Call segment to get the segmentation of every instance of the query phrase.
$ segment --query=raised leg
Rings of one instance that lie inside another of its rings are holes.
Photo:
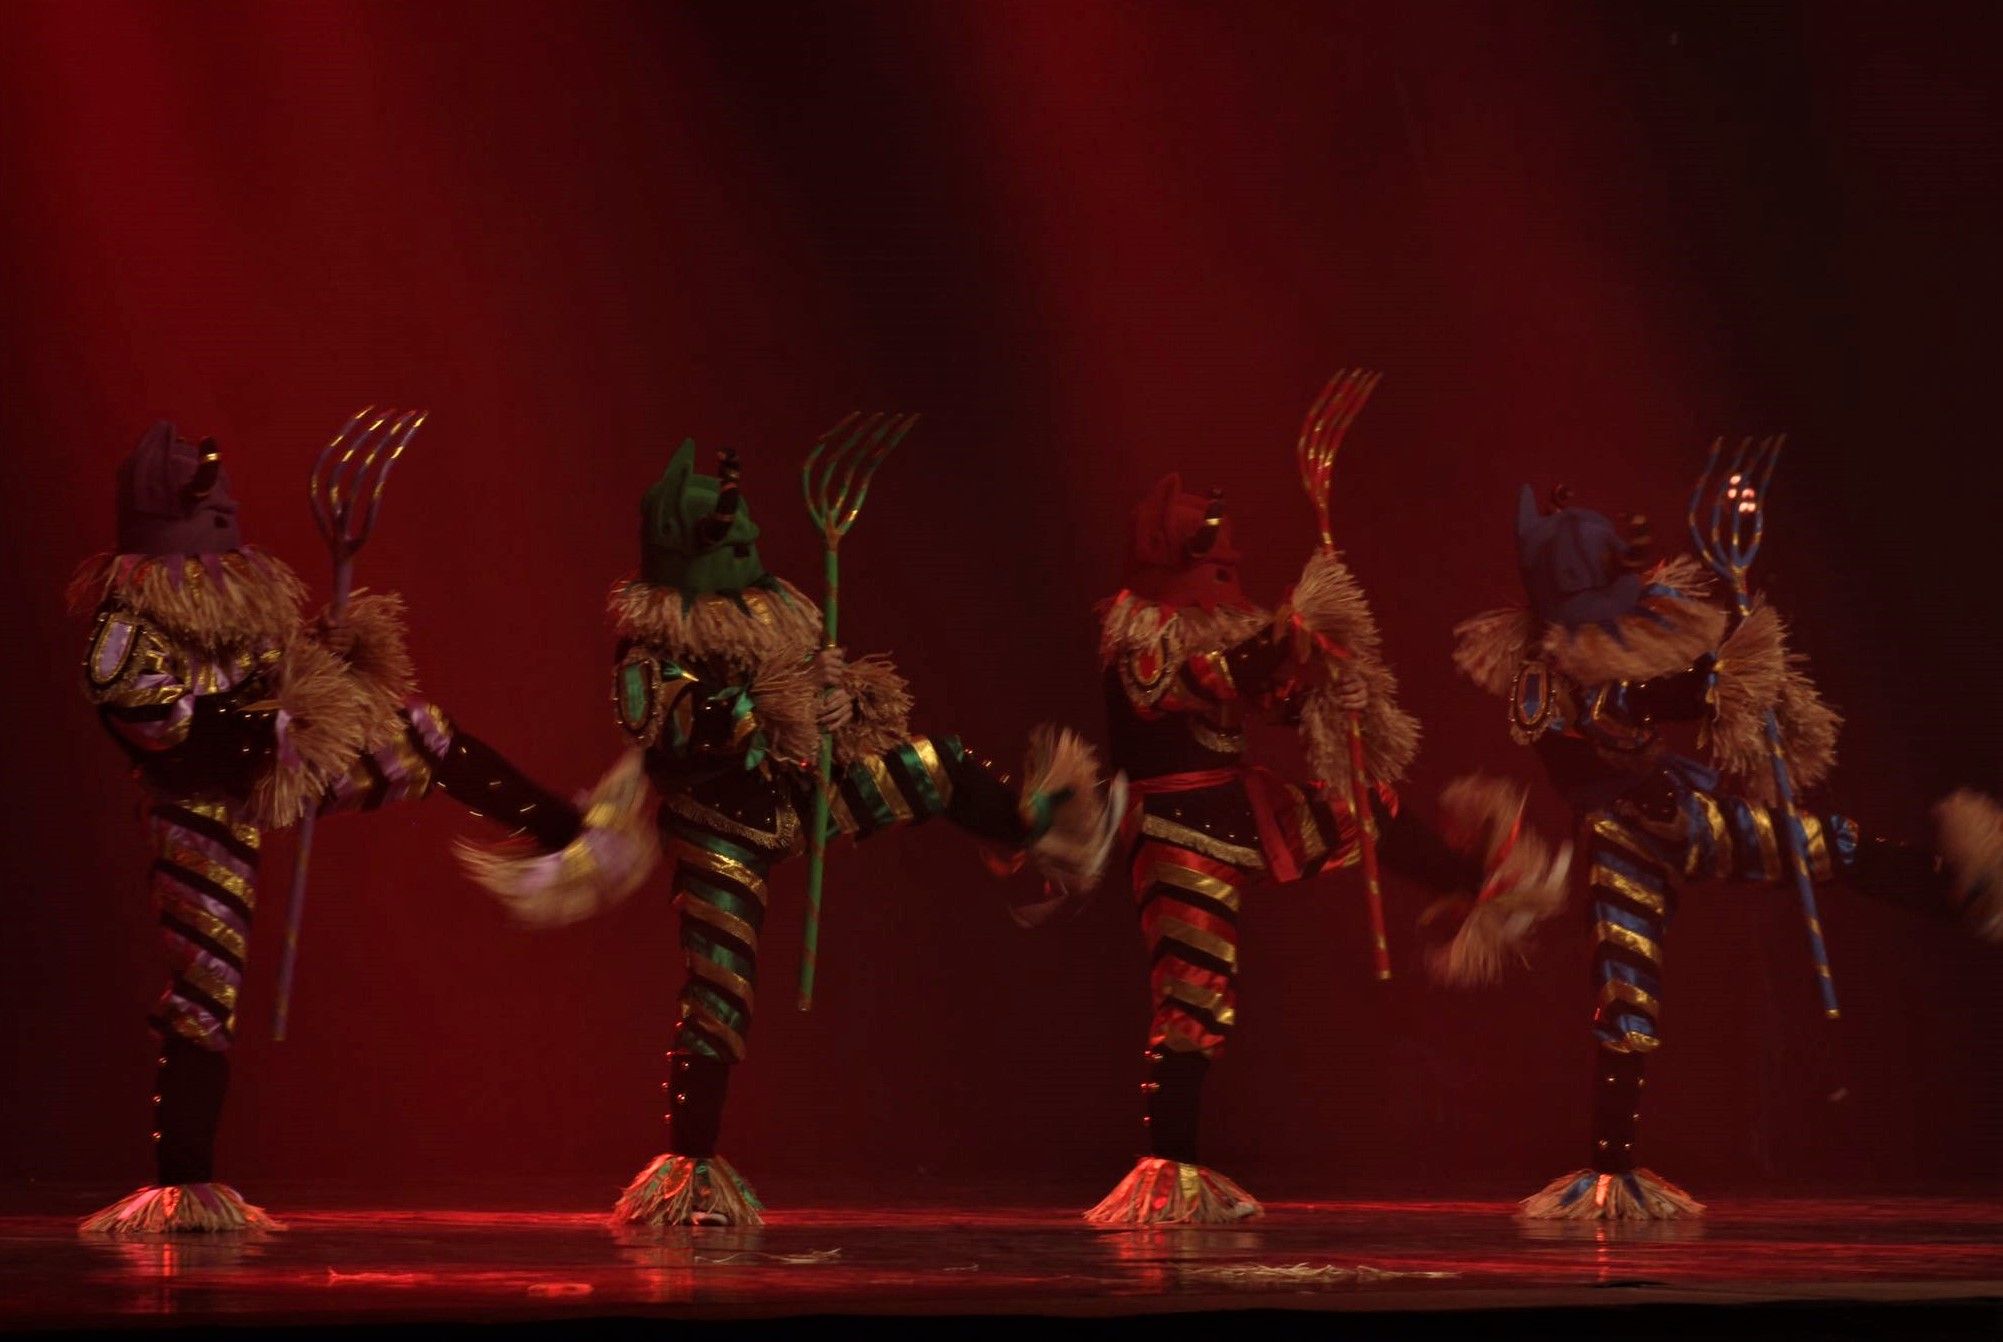
[[[838,772],[830,823],[837,830],[860,838],[899,824],[911,824],[942,815],[999,854],[998,870],[1006,871],[1028,859],[1047,880],[1067,892],[1080,894],[1094,887],[1113,850],[1124,799],[1124,780],[1102,786],[1094,752],[1072,733],[1046,728],[1034,733],[1025,778],[1019,790],[987,760],[976,757],[955,736],[915,737],[881,754],[852,763]],[[1060,900],[1039,915],[1046,918]]]

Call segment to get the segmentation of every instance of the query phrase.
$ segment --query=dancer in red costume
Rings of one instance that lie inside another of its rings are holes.
[[[1134,799],[1128,818],[1132,887],[1149,956],[1153,1011],[1143,1087],[1148,1153],[1086,1219],[1101,1225],[1226,1222],[1258,1214],[1259,1204],[1236,1183],[1199,1163],[1198,1114],[1202,1082],[1236,1026],[1240,923],[1256,885],[1293,883],[1359,861],[1367,824],[1384,865],[1441,892],[1560,889],[1565,860],[1519,829],[1521,792],[1498,784],[1457,783],[1443,800],[1452,843],[1401,809],[1394,787],[1418,749],[1419,724],[1396,704],[1396,678],[1382,659],[1379,634],[1362,589],[1332,546],[1311,557],[1287,601],[1276,612],[1253,605],[1239,585],[1239,556],[1222,493],[1193,494],[1172,474],[1157,484],[1134,511],[1126,586],[1103,606],[1101,649],[1110,726],[1111,766],[1127,774]],[[1245,725],[1260,714],[1298,723],[1314,778],[1293,782],[1245,759]],[[1352,777],[1350,718],[1360,729],[1365,786]],[[1367,794],[1369,815],[1359,817],[1353,797]]]

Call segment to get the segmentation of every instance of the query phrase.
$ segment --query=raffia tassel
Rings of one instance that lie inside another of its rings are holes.
[[[1572,845],[1562,843],[1555,851],[1538,833],[1520,827],[1525,791],[1509,780],[1470,775],[1454,780],[1443,790],[1440,801],[1442,831],[1449,844],[1461,853],[1481,853],[1485,885],[1480,899],[1448,898],[1430,905],[1422,922],[1459,921],[1452,940],[1428,955],[1429,970],[1437,981],[1453,987],[1472,987],[1496,982],[1508,964],[1525,960],[1524,948],[1536,927],[1562,911],[1568,898]]]
[[[1530,1220],[1656,1221],[1701,1215],[1706,1208],[1683,1190],[1645,1169],[1622,1174],[1608,1174],[1584,1169],[1560,1177],[1520,1204],[1518,1216]]]
[[[1381,652],[1381,634],[1361,585],[1336,551],[1318,551],[1308,559],[1287,603],[1303,627],[1362,657],[1378,657]]]
[[[2003,941],[2003,811],[1993,799],[1971,790],[1960,790],[1941,800],[1934,808],[1938,851],[1951,882],[1951,887],[1973,932],[1987,942]]]
[[[1453,628],[1455,644],[1452,656],[1455,667],[1479,688],[1498,697],[1507,697],[1512,691],[1518,671],[1529,657],[1538,632],[1538,621],[1528,608],[1517,606],[1492,610],[1464,620]]]
[[[1693,555],[1678,554],[1661,561],[1644,575],[1644,587],[1661,588],[1685,598],[1702,599],[1711,595],[1715,582],[1715,575],[1703,562]]]
[[[1686,586],[1677,586],[1661,578],[1695,572],[1695,561],[1683,556],[1655,570],[1637,609],[1606,624],[1585,624],[1572,629],[1548,625],[1537,645],[1556,669],[1581,685],[1591,686],[1609,682],[1646,680],[1684,670],[1718,646],[1727,622],[1726,612],[1706,599],[1707,586],[1685,578]]]
[[[1341,674],[1363,676],[1368,694],[1359,721],[1369,782],[1395,784],[1402,781],[1418,751],[1422,734],[1419,719],[1399,708],[1395,701],[1397,679],[1382,662],[1364,662],[1360,660],[1342,664]],[[1313,775],[1347,797],[1352,789],[1348,714],[1337,705],[1335,686],[1325,683],[1311,688],[1302,705],[1299,735]]]
[[[1841,716],[1823,701],[1807,673],[1806,657],[1787,650],[1785,624],[1776,609],[1759,600],[1720,646],[1716,663],[1715,717],[1701,736],[1716,765],[1748,799],[1769,806],[1778,801],[1765,731],[1765,718],[1769,709],[1776,713],[1792,785],[1801,791],[1821,782],[1833,768]]]
[[[855,705],[853,718],[835,736],[836,759],[843,765],[878,756],[910,738],[908,719],[914,702],[908,684],[888,657],[877,653],[846,662],[837,689],[849,695]]]
[[[266,1231],[284,1229],[260,1207],[250,1204],[231,1186],[217,1181],[185,1185],[144,1187],[80,1222],[79,1234],[108,1236]]]
[[[617,634],[655,646],[675,657],[700,656],[728,661],[745,670],[769,663],[801,663],[809,659],[821,643],[821,613],[813,601],[793,585],[775,578],[773,588],[747,590],[742,600],[721,594],[687,598],[678,590],[628,578],[615,584],[608,595],[608,613]]]
[[[407,646],[405,604],[400,594],[354,593],[338,621],[348,636],[348,646],[341,656],[373,704],[380,737],[366,743],[371,749],[402,727],[395,713],[416,691],[416,667]]]
[[[821,694],[808,664],[797,661],[773,659],[757,665],[747,688],[770,753],[785,761],[806,762],[817,756],[820,732],[815,716]]]
[[[1072,894],[1083,894],[1094,888],[1105,870],[1117,832],[1119,801],[1102,789],[1099,757],[1091,745],[1073,731],[1044,723],[1031,731],[1021,794],[1025,804],[1035,799],[1054,800],[1047,829],[1030,843],[1029,857],[1046,880]]]
[[[641,750],[627,751],[596,785],[585,804],[583,829],[569,844],[555,852],[541,852],[520,839],[486,846],[461,839],[455,845],[455,854],[468,877],[492,893],[522,923],[543,928],[580,922],[622,902],[649,877],[660,858],[658,835],[649,818],[651,796]]]
[[[1100,651],[1102,664],[1109,665],[1128,654],[1145,653],[1158,657],[1164,665],[1176,665],[1186,657],[1212,651],[1222,651],[1271,626],[1272,613],[1255,607],[1220,607],[1208,611],[1194,607],[1171,607],[1147,600],[1127,591],[1098,606],[1101,616]]]
[[[720,1156],[694,1157],[669,1153],[657,1157],[629,1183],[614,1208],[613,1223],[661,1228],[704,1224],[749,1227],[762,1226],[762,1204],[748,1183]]]
[[[264,828],[282,828],[297,822],[366,747],[381,735],[381,705],[348,670],[347,663],[302,631],[295,632],[276,667],[273,696],[285,719],[277,755],[254,784],[248,806],[250,819]]]
[[[72,579],[66,597],[72,614],[85,615],[108,599],[157,624],[169,637],[210,650],[285,639],[297,624],[306,588],[287,565],[264,551],[249,548],[214,556],[214,574],[201,559],[183,555],[148,556],[101,553],[83,562]]]
[[[1092,1224],[1111,1227],[1132,1227],[1162,1225],[1226,1225],[1262,1215],[1262,1206],[1232,1180],[1205,1167],[1156,1157],[1143,1157],[1109,1195],[1083,1215]]]
[[[1397,706],[1397,678],[1383,659],[1381,635],[1363,588],[1335,551],[1320,551],[1309,558],[1286,606],[1302,628],[1348,652],[1348,659],[1332,663],[1332,678],[1351,677],[1361,680],[1367,695],[1359,719],[1366,769],[1372,782],[1395,784],[1401,781],[1418,751],[1421,736],[1418,720]],[[1311,688],[1302,707],[1300,735],[1309,765],[1315,776],[1346,796],[1353,788],[1348,715],[1336,705],[1336,686],[1328,680]]]

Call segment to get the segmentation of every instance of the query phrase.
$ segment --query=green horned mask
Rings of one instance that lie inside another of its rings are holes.
[[[641,579],[649,584],[681,590],[685,597],[738,593],[748,588],[772,585],[754,545],[760,533],[743,501],[739,487],[739,466],[734,450],[721,451],[716,477],[695,473],[695,443],[686,439],[642,501]]]

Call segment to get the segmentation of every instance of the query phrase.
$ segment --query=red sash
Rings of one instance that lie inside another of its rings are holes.
[[[1236,766],[1163,775],[1130,781],[1129,794],[1138,800],[1147,796],[1182,793],[1239,783],[1244,786],[1259,833],[1260,845],[1270,874],[1276,882],[1284,883],[1298,879],[1302,873],[1302,855],[1297,835],[1290,843],[1288,831],[1280,820],[1281,812],[1306,803],[1305,798],[1274,771],[1258,765],[1244,764]]]

